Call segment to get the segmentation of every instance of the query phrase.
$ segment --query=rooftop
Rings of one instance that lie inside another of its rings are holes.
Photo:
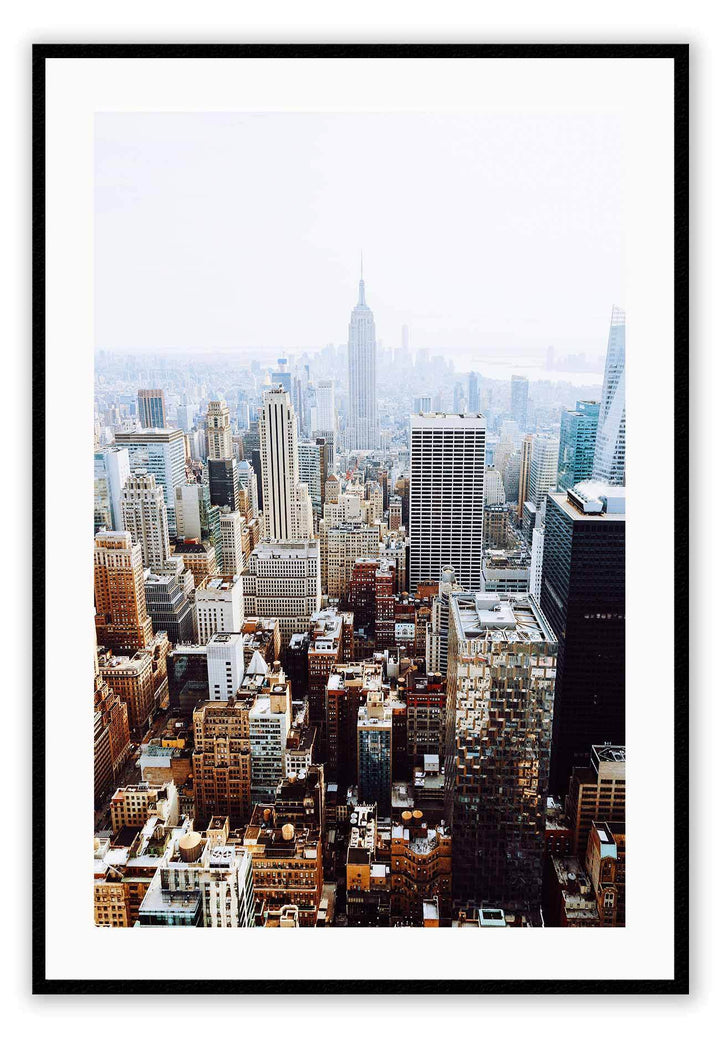
[[[528,594],[456,592],[450,595],[449,600],[456,628],[462,640],[471,640],[489,636],[494,640],[537,642],[556,642],[556,638],[544,616],[536,599]]]
[[[577,484],[565,493],[551,493],[548,497],[558,504],[567,515],[576,520],[597,519],[616,521],[625,521],[626,487],[616,486],[597,480],[586,480]]]

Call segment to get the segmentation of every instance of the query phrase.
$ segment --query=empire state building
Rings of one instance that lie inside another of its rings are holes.
[[[377,448],[376,365],[376,346],[374,316],[365,300],[365,286],[361,264],[358,302],[351,314],[348,344],[349,386],[349,398],[347,436],[347,444],[350,449],[361,450],[371,450]]]

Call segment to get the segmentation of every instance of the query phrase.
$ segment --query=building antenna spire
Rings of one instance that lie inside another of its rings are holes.
[[[363,270],[363,253],[361,249],[360,258],[360,272],[359,295],[358,306],[365,306],[365,292]]]

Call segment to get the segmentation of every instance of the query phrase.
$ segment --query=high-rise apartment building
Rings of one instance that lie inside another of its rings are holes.
[[[200,828],[206,826],[213,815],[228,816],[232,829],[245,822],[250,817],[251,763],[249,723],[250,703],[245,699],[232,698],[228,701],[211,701],[195,710],[193,714],[194,737],[193,770],[195,801],[195,824]]]
[[[352,450],[371,450],[377,447],[376,362],[376,345],[374,317],[365,300],[365,284],[361,267],[358,302],[351,314],[348,338],[348,407],[346,447]]]
[[[124,487],[121,501],[123,522],[123,529],[128,531],[131,535],[133,543],[140,543],[143,563],[148,568],[157,569],[162,567],[170,557],[170,543],[166,507],[162,487],[157,484],[153,475],[140,472],[128,477]]]
[[[299,927],[314,927],[317,922],[323,887],[323,855],[322,832],[310,826],[284,821],[273,806],[257,804],[244,835],[244,844],[250,852],[253,865],[253,878],[256,899],[271,909],[286,906],[296,907]]]
[[[576,484],[592,477],[600,406],[599,402],[578,400],[574,410],[563,410],[561,417],[561,425],[559,445],[557,488],[563,492]]]
[[[306,440],[298,442],[298,460],[299,480],[307,485],[312,508],[316,515],[320,516],[322,505],[321,501],[322,487],[321,462],[321,453],[320,446],[313,440]]]
[[[129,458],[127,449],[115,446],[102,449],[94,453],[94,487],[95,529],[119,530],[123,529],[122,510],[122,491],[130,472]]]
[[[545,809],[550,761],[557,641],[537,602],[530,596],[493,595],[464,592],[451,595],[447,690],[446,811],[453,837],[453,899],[458,906],[496,905],[501,907],[532,908],[540,905],[544,843]]]
[[[357,770],[358,800],[363,803],[376,803],[379,814],[390,817],[393,773],[392,764],[393,747],[392,738],[392,708],[379,692],[370,692],[367,697],[366,704],[359,708],[357,719]]]
[[[524,505],[529,496],[530,476],[530,472],[532,457],[532,453],[533,439],[531,435],[526,435],[523,440],[521,449],[518,488],[517,518],[522,519]]]
[[[260,419],[260,448],[262,471],[264,538],[277,541],[291,541],[309,538],[313,535],[312,509],[307,484],[300,481],[297,426],[294,409],[287,392],[280,387],[266,392]]]
[[[209,401],[206,419],[207,445],[207,453],[208,459],[225,460],[233,459],[234,453],[229,408],[223,399]]]
[[[573,768],[565,803],[565,813],[569,822],[572,854],[582,858],[586,855],[588,841],[593,821],[625,822],[626,789],[625,746],[593,745],[590,751],[590,762],[588,766]]]
[[[167,428],[167,423],[163,389],[140,389],[137,396],[140,424],[141,428]]]
[[[256,693],[249,715],[249,729],[251,756],[251,799],[253,803],[274,802],[276,792],[285,775],[285,763],[286,743],[292,720],[291,684],[278,664],[276,668],[269,673],[263,687]]]
[[[221,549],[222,541],[222,534],[220,526],[220,509],[212,503],[209,485],[205,482],[187,481],[175,488],[175,505],[177,538],[187,540],[209,540],[218,553]]]
[[[598,479],[620,486],[625,485],[625,311],[613,306],[606,359],[592,475]]]
[[[202,587],[198,587],[195,592],[195,613],[197,629],[197,639],[200,644],[207,643],[210,638],[217,633],[233,633],[241,631],[244,619],[243,586],[243,577],[211,577]]]
[[[426,637],[426,664],[428,673],[438,673],[444,677],[447,673],[449,617],[449,602],[451,594],[463,590],[458,582],[453,566],[442,566],[438,592],[433,598],[431,620]]]
[[[245,517],[238,511],[223,509],[219,514],[220,536],[220,546],[223,575],[240,575],[245,568],[246,562],[245,551],[249,547],[244,540],[246,524]]]
[[[229,701],[240,687],[245,671],[242,633],[238,632],[233,633],[221,632],[213,635],[208,641],[206,647],[208,687],[209,698],[213,701]]]
[[[132,473],[143,470],[153,475],[156,481],[163,489],[167,511],[169,531],[171,538],[177,536],[175,516],[175,488],[185,480],[185,445],[183,432],[177,428],[148,428],[130,432],[115,432],[115,445],[128,450]]]
[[[253,550],[242,578],[243,583],[246,617],[277,618],[279,622],[282,647],[286,648],[292,635],[305,629],[310,617],[320,609],[321,600],[319,543],[316,539],[278,542],[261,542]]]
[[[336,429],[335,384],[333,380],[318,380],[315,385],[316,404],[311,413],[312,419],[312,432],[326,432],[334,436]]]
[[[510,408],[510,416],[517,424],[521,432],[526,430],[527,424],[528,392],[529,383],[526,377],[512,375],[511,381]]]
[[[190,642],[195,640],[195,621],[193,605],[190,596],[195,586],[192,572],[185,567],[181,558],[172,558],[161,567],[154,570],[145,570],[144,582],[147,611],[151,618],[154,633],[165,631],[171,643]]]
[[[241,460],[238,465],[238,477],[239,483],[245,490],[247,494],[248,508],[248,514],[251,519],[257,519],[260,511],[257,477],[251,463],[247,460]]]
[[[486,426],[485,418],[480,415],[457,415],[431,414],[411,416],[410,551],[410,591],[414,593],[419,582],[425,580],[439,581],[444,566],[451,564],[465,588],[480,588],[483,526]]]
[[[323,592],[334,600],[345,601],[349,595],[353,569],[358,559],[377,557],[380,547],[380,523],[339,522],[331,527],[322,519],[319,532],[321,563],[321,576]]]
[[[562,494],[548,495],[543,556],[541,607],[559,641],[551,787],[554,793],[565,794],[572,767],[587,764],[592,744],[607,742],[620,745],[625,742],[625,489],[589,480]]]
[[[587,852],[585,856],[585,868],[594,892],[601,926],[610,927],[622,927],[625,923],[625,874],[626,838],[625,823],[609,821],[597,822],[593,821],[588,839]]]
[[[506,499],[503,481],[501,472],[497,468],[491,467],[486,467],[485,472],[485,494],[484,492],[485,505],[493,505],[504,504]]]
[[[421,674],[414,666],[409,669],[404,678],[404,684],[399,684],[399,693],[407,708],[407,751],[408,767],[411,772],[416,768],[424,769],[426,757],[436,757],[439,763],[444,760],[445,752],[446,702],[446,683],[444,677],[437,673]]]
[[[548,493],[556,489],[557,481],[559,446],[559,439],[552,436],[540,435],[533,438],[528,498],[538,509]]]
[[[153,637],[152,622],[147,612],[141,546],[133,541],[128,531],[101,531],[95,535],[94,562],[95,621],[98,644],[120,652],[131,653],[148,645]]]
[[[130,654],[114,655],[102,653],[99,659],[100,674],[109,687],[118,695],[127,706],[129,725],[133,731],[143,731],[149,727],[155,714],[169,703],[169,688],[167,672],[167,658],[170,644],[164,633],[158,633],[147,646]]]
[[[103,679],[96,664],[94,703],[94,793],[96,804],[116,784],[116,780],[130,754],[130,729],[127,705],[113,689]]]

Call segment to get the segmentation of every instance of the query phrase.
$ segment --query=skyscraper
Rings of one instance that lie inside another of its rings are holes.
[[[229,409],[225,401],[222,399],[209,402],[207,414],[207,437],[208,459],[216,459],[223,460],[232,458],[234,454]]]
[[[625,311],[613,306],[606,359],[594,460],[593,477],[617,485],[625,485]]]
[[[550,762],[557,641],[534,597],[523,595],[493,595],[463,592],[450,595],[445,778],[446,810],[453,837],[453,900],[460,906],[479,906],[485,902],[500,907],[533,908],[540,905],[545,828],[545,802]]]
[[[521,432],[527,428],[528,382],[526,377],[512,375],[511,386],[510,415],[516,422]]]
[[[479,398],[479,378],[477,373],[471,372],[468,379],[468,411],[471,413],[478,413],[480,409]]]
[[[392,767],[392,709],[379,692],[371,692],[368,696],[366,705],[359,708],[357,723],[358,798],[361,803],[376,803],[380,814],[384,817],[389,817],[391,812],[391,798],[393,774]]]
[[[316,399],[316,405],[312,411],[313,423],[312,431],[330,432],[334,434],[336,427],[335,392],[334,380],[318,380],[315,385]]]
[[[183,432],[177,428],[148,428],[130,432],[115,432],[115,446],[128,449],[131,471],[145,471],[152,474],[163,489],[167,511],[169,533],[171,538],[176,536],[175,505],[175,487],[185,481],[185,446]]]
[[[229,701],[240,687],[245,669],[242,633],[219,632],[211,636],[206,645],[209,699],[213,701]]]
[[[600,406],[598,402],[578,400],[574,410],[562,410],[558,464],[557,489],[564,491],[582,481],[592,477]]]
[[[152,474],[139,473],[128,477],[123,490],[122,503],[123,529],[130,532],[133,543],[140,543],[144,566],[154,569],[162,568],[170,556],[170,544],[167,519],[167,512],[162,487],[157,484]]]
[[[452,565],[463,588],[480,589],[481,580],[486,427],[485,418],[478,414],[470,415],[427,414],[411,416],[410,549],[410,591],[414,593],[420,580],[440,581],[444,566]]]
[[[322,485],[320,448],[315,440],[303,440],[298,443],[298,454],[299,480],[307,484],[310,498],[313,509],[319,515],[322,507],[321,499]]]
[[[608,742],[621,746],[625,741],[625,489],[594,481],[581,483],[564,493],[550,494],[547,500],[541,594],[541,607],[559,641],[558,668],[551,779],[551,791],[565,793],[572,766],[586,764],[593,744]]]
[[[94,563],[95,621],[98,645],[122,652],[132,653],[147,646],[151,642],[153,635],[151,619],[147,613],[141,547],[139,543],[133,543],[130,533],[126,531],[101,531],[95,535]]]
[[[348,343],[349,397],[346,446],[351,449],[371,450],[377,447],[376,366],[376,346],[374,316],[365,300],[365,285],[361,264],[361,273],[358,302],[351,314]]]
[[[262,542],[253,549],[242,579],[244,584],[245,617],[278,618],[283,650],[286,648],[293,634],[305,630],[310,617],[321,608],[320,560],[319,544],[317,540],[304,541]]]
[[[127,448],[109,447],[94,452],[94,488],[95,522],[96,529],[103,528],[110,530],[122,530],[122,512],[121,503],[123,487],[130,473],[130,466]]]
[[[141,428],[166,428],[167,424],[163,389],[140,389],[138,393],[138,410]]]
[[[550,491],[555,490],[557,483],[559,441],[557,437],[542,435],[534,437],[532,447],[532,456],[530,468],[530,481],[528,498],[537,508]]]
[[[439,673],[444,677],[447,673],[449,614],[449,603],[450,597],[453,593],[461,590],[456,578],[453,566],[443,566],[439,585],[438,594],[433,597],[431,623],[428,628],[426,640],[426,662],[428,674]]]
[[[262,466],[264,537],[278,541],[307,539],[313,536],[312,510],[307,484],[300,482],[297,427],[295,415],[288,393],[280,387],[266,392],[260,419],[260,446]]]
[[[521,451],[518,491],[517,517],[522,520],[523,510],[523,505],[528,498],[530,479],[530,471],[532,456],[532,451],[533,439],[531,435],[526,435],[523,440]]]

